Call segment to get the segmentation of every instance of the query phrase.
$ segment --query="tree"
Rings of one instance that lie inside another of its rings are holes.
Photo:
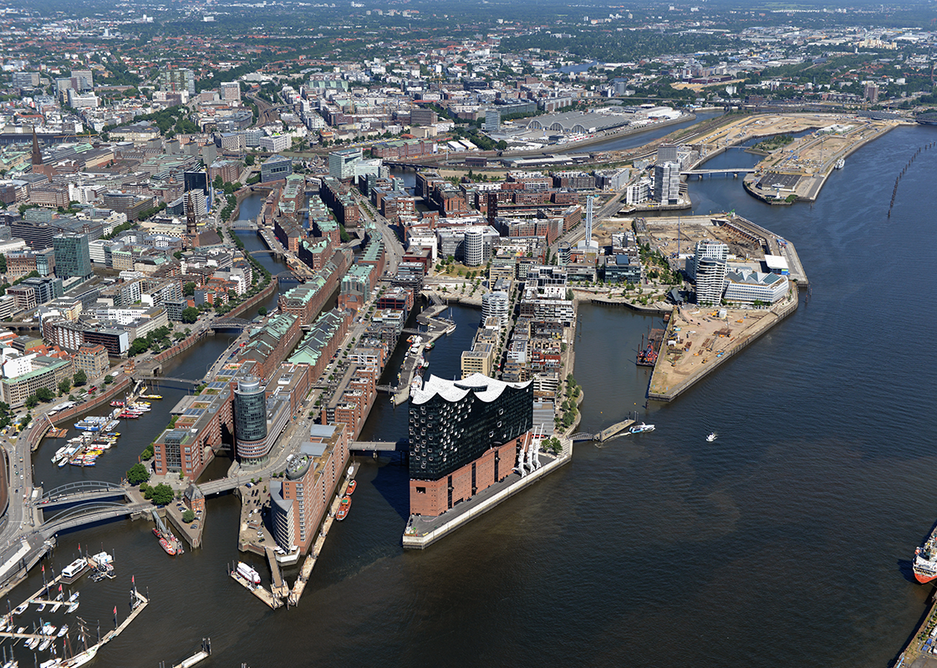
[[[172,502],[174,495],[172,488],[168,485],[164,483],[160,483],[153,488],[150,488],[152,491],[151,499],[155,505],[160,506],[166,505]]]
[[[185,523],[190,523],[194,521],[196,516],[194,512],[190,509],[188,509],[183,512],[182,517],[182,521]]]
[[[41,401],[44,402],[48,402],[52,401],[56,397],[53,391],[45,387],[41,387],[36,390],[35,396]]]
[[[58,383],[58,388],[61,394],[65,394],[69,392],[71,388],[71,379],[66,378]]]
[[[255,159],[253,155],[247,155],[245,158],[245,165],[248,166],[253,166],[255,162]]]
[[[73,375],[74,386],[78,387],[87,383],[87,376],[84,370],[80,370]]]
[[[34,395],[30,395],[25,401],[25,405],[27,409],[31,409],[35,407],[39,402],[38,398]]]
[[[181,318],[183,323],[187,324],[191,324],[196,322],[199,316],[199,312],[197,308],[193,307],[188,307],[182,311]]]
[[[190,281],[184,284],[183,289],[183,296],[193,296],[196,286],[194,282]]]
[[[131,356],[135,356],[140,354],[144,352],[149,348],[149,344],[145,338],[136,338],[131,344],[130,350],[127,352]]]
[[[111,375],[107,375],[104,379],[104,385],[109,385],[113,383],[113,378]]]
[[[150,475],[145,466],[141,463],[137,463],[127,471],[126,475],[128,482],[132,485],[136,485],[147,482],[149,479]]]
[[[268,312],[266,308],[262,307],[258,309],[258,315],[264,317],[262,316],[266,316]]]

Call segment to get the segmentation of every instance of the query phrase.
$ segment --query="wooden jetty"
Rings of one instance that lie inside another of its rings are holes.
[[[236,570],[232,570],[230,575],[233,579],[251,592],[259,599],[268,605],[272,609],[277,609],[283,605],[282,601],[262,586],[255,585],[238,574]]]

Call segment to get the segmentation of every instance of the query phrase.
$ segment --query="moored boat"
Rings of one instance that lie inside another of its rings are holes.
[[[356,480],[352,479],[348,484],[346,491],[346,495],[350,495],[349,496],[353,494],[356,488],[357,482]]]
[[[164,551],[171,556],[175,555],[177,551],[173,544],[164,537],[160,537],[159,542]]]
[[[339,509],[336,514],[336,518],[338,521],[342,521],[346,518],[351,505],[351,501],[350,497],[346,496],[341,499]]]
[[[913,563],[913,570],[916,580],[923,584],[930,582],[937,579],[937,526],[924,542],[923,546],[916,548]]]
[[[238,575],[253,585],[258,585],[261,583],[261,579],[257,571],[245,563],[243,562],[238,562],[236,569]]]
[[[655,430],[655,425],[649,425],[643,422],[639,425],[634,425],[630,428],[628,433],[633,434],[638,434],[653,431]]]

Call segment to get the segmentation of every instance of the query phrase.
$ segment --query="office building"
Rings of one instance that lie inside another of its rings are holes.
[[[362,148],[350,148],[329,152],[329,176],[338,180],[348,180],[355,176],[355,164],[363,158]]]
[[[53,237],[52,243],[55,259],[55,273],[62,278],[79,277],[83,279],[89,278],[93,274],[90,256],[88,236],[81,234],[61,234]]]
[[[697,243],[693,260],[693,275],[696,285],[696,300],[699,305],[715,305],[720,304],[726,283],[728,246],[724,243],[711,240],[702,240]]]
[[[484,233],[479,229],[471,229],[465,232],[464,239],[464,257],[466,266],[475,267],[482,265],[484,255]]]
[[[267,182],[284,179],[292,174],[292,159],[278,155],[273,155],[261,165],[261,182]]]
[[[220,86],[220,91],[222,100],[232,105],[240,104],[241,98],[240,87],[239,82],[236,81],[232,82],[223,82]]]
[[[680,167],[679,163],[674,161],[655,165],[654,169],[653,194],[653,199],[662,204],[669,205],[676,205],[679,201],[680,179]]]
[[[266,400],[264,389],[258,378],[249,378],[237,381],[237,388],[234,393],[234,413],[236,448],[238,458],[250,460],[262,458],[266,455],[267,441]]]
[[[412,390],[409,412],[410,464],[410,513],[416,515],[438,516],[510,474],[518,460],[518,452],[529,448],[533,406],[533,388],[531,383],[509,383],[476,374],[458,381],[448,381],[433,375],[418,389]]]
[[[501,115],[500,110],[496,109],[487,109],[485,113],[484,130],[487,132],[500,132]]]
[[[103,345],[97,344],[85,344],[80,347],[75,357],[74,362],[77,369],[84,371],[88,379],[100,378],[109,369],[108,354],[106,349]]]
[[[319,533],[318,528],[328,512],[331,499],[341,481],[348,459],[349,429],[343,425],[311,425],[308,440],[300,445],[298,454],[289,455],[283,477],[270,483],[272,523],[274,538],[278,546],[289,553],[298,555],[307,551]]]
[[[726,277],[725,301],[732,304],[759,305],[767,306],[781,300],[787,293],[789,289],[789,280],[787,276],[771,273],[760,273],[745,268],[738,271],[728,271]]]

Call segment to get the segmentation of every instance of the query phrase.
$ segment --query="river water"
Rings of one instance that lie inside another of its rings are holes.
[[[895,657],[923,612],[928,589],[912,583],[909,558],[937,516],[931,468],[937,465],[937,442],[929,392],[937,364],[924,348],[937,302],[933,290],[918,288],[937,255],[937,228],[930,224],[937,151],[923,152],[901,182],[891,219],[885,218],[894,178],[917,148],[937,138],[933,128],[899,128],[855,154],[829,179],[816,204],[771,208],[745,195],[738,179],[718,178],[690,182],[695,212],[734,210],[794,242],[812,285],[810,303],[674,403],[644,407],[648,371],[633,366],[634,353],[654,319],[613,308],[582,306],[575,375],[585,391],[582,429],[595,432],[637,410],[657,431],[578,448],[571,464],[426,551],[408,554],[399,546],[407,508],[406,468],[393,457],[362,461],[353,514],[333,528],[298,610],[272,612],[225,576],[225,564],[236,559],[237,500],[230,495],[209,501],[204,548],[172,559],[161,551],[145,522],[120,521],[62,536],[51,562],[61,569],[81,546],[115,550],[118,579],[101,583],[81,582],[83,618],[109,628],[114,604],[126,616],[130,575],[149,592],[153,605],[97,658],[96,666],[149,666],[180,660],[211,635],[215,654],[206,666],[338,665],[418,665],[781,666],[882,666]],[[101,459],[94,476],[114,481],[164,425],[176,396],[167,396],[148,416],[123,429],[138,429]],[[452,307],[458,329],[430,353],[430,372],[451,377],[478,321],[478,311]],[[393,408],[381,394],[361,437],[395,440],[406,434],[406,407]],[[199,376],[225,342],[214,339],[181,361],[172,374]],[[34,459],[38,477],[48,486],[80,474],[45,466],[54,447],[47,442]],[[756,157],[731,150],[706,166],[751,166]],[[38,570],[9,597],[14,605],[42,581]],[[896,325],[916,312],[928,320],[913,327]],[[703,440],[711,430],[720,435],[713,444]],[[267,581],[265,565],[252,560]]]

